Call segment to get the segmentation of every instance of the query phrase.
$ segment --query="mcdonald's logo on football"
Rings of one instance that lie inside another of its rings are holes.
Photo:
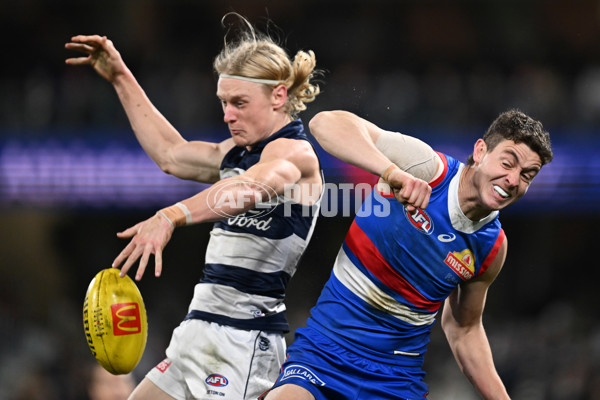
[[[113,323],[113,332],[114,336],[128,335],[142,332],[141,331],[141,325],[140,312],[138,303],[132,302],[130,303],[119,303],[111,305],[111,311]]]

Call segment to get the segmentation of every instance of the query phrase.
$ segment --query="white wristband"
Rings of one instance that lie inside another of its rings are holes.
[[[161,215],[163,217],[168,221],[172,228],[174,228],[175,227],[173,223],[169,217],[162,211],[158,211],[157,214]]]
[[[186,220],[186,225],[188,225],[192,224],[192,215],[190,211],[186,205],[180,202],[179,202],[175,204],[177,206],[184,212]]]

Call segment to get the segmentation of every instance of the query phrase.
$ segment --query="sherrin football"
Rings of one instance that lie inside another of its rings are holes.
[[[126,374],[132,371],[140,361],[146,345],[148,328],[146,311],[141,294],[136,285],[127,275],[123,277],[119,277],[120,269],[108,268],[100,271],[90,283],[86,293],[83,308],[83,323],[87,342],[92,353],[100,365],[113,374]]]

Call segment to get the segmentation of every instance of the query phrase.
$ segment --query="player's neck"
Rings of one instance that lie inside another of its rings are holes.
[[[474,179],[475,167],[466,165],[462,170],[459,178],[458,193],[458,202],[461,210],[465,216],[471,220],[476,222],[488,216],[493,210],[487,208],[482,206],[480,193],[475,184]]]

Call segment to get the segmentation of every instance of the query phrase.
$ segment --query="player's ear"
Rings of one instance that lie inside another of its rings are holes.
[[[273,89],[271,96],[272,104],[275,109],[278,109],[284,106],[287,100],[287,89],[285,85],[281,84],[280,84]]]
[[[485,155],[487,151],[487,146],[484,140],[482,139],[478,139],[475,144],[474,147],[473,155],[473,159],[475,163],[480,163]]]

